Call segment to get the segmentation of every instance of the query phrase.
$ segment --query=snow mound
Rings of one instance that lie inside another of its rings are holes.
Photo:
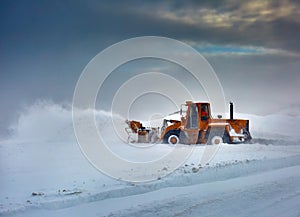
[[[250,132],[254,138],[259,138],[279,140],[288,140],[299,141],[300,139],[299,128],[300,130],[300,116],[293,116],[274,114],[263,116],[256,115],[250,114],[240,114],[240,113],[235,115],[235,119],[236,118],[250,119]]]

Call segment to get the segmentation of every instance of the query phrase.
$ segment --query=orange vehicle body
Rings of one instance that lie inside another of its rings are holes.
[[[233,116],[229,119],[213,119],[211,115],[210,103],[195,103],[188,100],[185,105],[187,108],[185,114],[181,114],[181,119],[176,124],[172,124],[164,127],[161,133],[161,138],[164,142],[173,143],[196,144],[213,143],[215,142],[210,140],[214,137],[218,136],[220,140],[227,143],[242,142],[247,142],[251,140],[251,136],[249,130],[249,120],[237,119],[233,119]],[[169,139],[173,134],[173,137],[178,137],[179,141],[174,140],[170,141]]]
[[[184,112],[181,108],[180,114],[180,118],[174,119],[170,116],[163,121],[163,125],[160,131],[160,141],[171,144],[175,144],[179,143],[186,144],[219,144],[220,142],[229,143],[243,143],[251,141],[251,136],[249,130],[249,120],[237,119],[233,119],[233,103],[230,104],[230,118],[228,119],[217,118],[217,119],[212,118],[210,104],[206,102],[194,102],[188,101],[182,106],[186,107]],[[151,130],[147,130],[142,126],[140,122],[130,121],[128,124],[132,130],[142,136],[146,136]],[[140,128],[136,129],[138,125]]]

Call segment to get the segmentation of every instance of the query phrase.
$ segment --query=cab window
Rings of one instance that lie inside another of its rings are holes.
[[[196,129],[198,128],[198,109],[196,104],[192,104],[190,108],[190,111],[188,119],[187,126],[185,127],[189,128]]]
[[[202,104],[201,107],[201,120],[203,121],[207,121],[209,117],[208,106],[207,104]]]

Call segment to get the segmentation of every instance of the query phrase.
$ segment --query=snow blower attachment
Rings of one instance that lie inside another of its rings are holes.
[[[180,111],[168,116],[163,119],[162,127],[154,128],[144,127],[142,123],[138,121],[126,121],[129,127],[125,129],[128,134],[128,142],[135,143],[133,142],[144,143],[153,143],[161,141],[165,143],[174,144],[182,143],[183,144],[209,144],[230,143],[247,143],[252,139],[249,130],[249,120],[235,119],[233,117],[233,103],[230,102],[230,119],[224,119],[220,116],[215,120],[211,115],[210,104],[201,102],[197,103],[188,100],[186,103],[182,105]]]
[[[128,142],[131,143],[136,143],[134,142],[141,143],[155,143],[160,140],[160,138],[158,134],[159,132],[159,128],[149,128],[144,127],[142,123],[138,121],[130,121],[126,120],[126,124],[127,123],[129,127],[125,128],[126,131],[128,135]]]

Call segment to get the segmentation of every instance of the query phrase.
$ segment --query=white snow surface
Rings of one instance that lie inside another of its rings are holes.
[[[13,127],[14,133],[9,139],[0,140],[0,216],[179,216],[300,216],[299,206],[300,202],[300,144],[299,140],[300,118],[278,115],[261,116],[240,114],[236,114],[236,118],[250,118],[251,135],[255,138],[253,144],[241,144],[237,145],[221,144],[219,150],[213,159],[206,165],[199,165],[199,153],[203,153],[206,146],[202,145],[192,146],[185,146],[185,148],[195,148],[194,152],[186,162],[169,176],[148,183],[132,183],[120,181],[106,176],[94,168],[83,155],[75,139],[73,132],[70,108],[50,103],[43,102],[28,108],[20,117],[18,122]],[[107,142],[112,146],[112,150],[120,153],[125,157],[140,160],[141,156],[136,156],[135,149],[119,139],[114,133],[110,133]],[[156,158],[161,154],[167,153],[173,148],[166,144],[155,144],[151,150],[146,149],[142,156],[149,159]],[[98,111],[96,115],[99,122],[99,131],[103,130],[106,134],[113,130],[108,112]]]

